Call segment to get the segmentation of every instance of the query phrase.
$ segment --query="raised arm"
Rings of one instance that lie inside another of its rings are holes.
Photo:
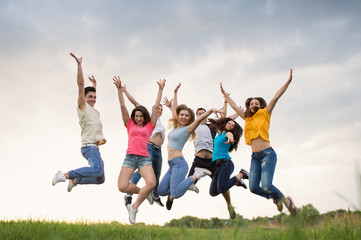
[[[79,109],[84,110],[86,105],[85,95],[84,91],[85,93],[84,86],[85,88],[84,81],[82,66],[82,57],[76,57],[71,51],[70,56],[71,56],[76,60],[77,64],[77,76],[78,94],[78,105]]]
[[[88,77],[89,81],[91,81],[93,84],[93,86],[96,90],[97,84],[95,77],[93,75]]]
[[[236,103],[231,99],[229,95],[223,88],[222,83],[220,83],[220,85],[221,91],[224,97],[226,102],[231,106],[242,119],[245,119],[245,113],[242,108],[238,107]]]
[[[172,103],[173,99],[170,100],[166,97],[164,97],[163,100],[163,105],[165,105],[167,107],[171,110],[172,110]]]
[[[127,91],[126,86],[125,84],[124,84],[121,89],[128,99],[135,107],[140,106],[140,105],[131,94]]]
[[[123,95],[121,82],[119,76],[114,76],[113,78],[113,82],[116,87],[118,91],[118,96],[121,109],[122,118],[125,125],[129,122],[129,114],[127,109],[125,105],[124,97]]]
[[[164,89],[166,80],[164,79],[162,80],[160,80],[157,82],[158,86],[159,86],[157,95],[156,100],[154,105],[154,109],[159,109],[160,103],[162,97],[163,89]],[[152,111],[151,118],[151,120],[154,126],[155,126],[157,121],[158,111]]]
[[[178,106],[177,94],[179,89],[181,85],[181,83],[179,83],[176,88],[175,87],[173,101],[171,105],[172,117],[174,118],[176,115],[176,110]]]
[[[213,108],[209,110],[204,113],[198,117],[197,117],[193,123],[188,126],[188,133],[190,134],[199,126],[202,121],[203,120],[207,118],[210,114],[214,112],[215,113],[221,113],[221,111],[217,109]]]
[[[235,113],[229,116],[227,116],[227,102],[225,98],[224,100],[224,105],[222,109],[222,116],[220,117],[225,117],[230,118],[234,120],[239,116],[237,115],[239,114]],[[230,94],[228,93],[227,93],[228,95]]]
[[[287,81],[277,92],[273,98],[269,103],[266,108],[269,114],[272,112],[276,104],[279,99],[284,93],[287,89],[292,80],[292,77],[293,71],[294,70],[290,69],[290,73],[289,77]]]

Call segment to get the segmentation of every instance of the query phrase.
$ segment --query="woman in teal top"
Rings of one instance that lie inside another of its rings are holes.
[[[216,120],[210,118],[211,126],[216,128],[219,132],[214,141],[214,145],[212,161],[215,161],[217,165],[217,168],[213,174],[212,181],[210,187],[210,196],[216,196],[221,193],[227,192],[231,187],[235,185],[240,186],[247,188],[241,179],[248,179],[248,173],[242,169],[238,174],[231,178],[230,177],[234,170],[234,165],[229,154],[232,151],[237,149],[240,138],[242,135],[243,131],[242,127],[231,118],[223,118]]]

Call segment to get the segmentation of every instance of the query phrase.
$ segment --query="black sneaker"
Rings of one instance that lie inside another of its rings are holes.
[[[167,200],[166,204],[166,208],[169,210],[171,210],[173,202],[173,200],[170,200],[170,196],[169,194]]]
[[[128,204],[131,204],[132,200],[132,196],[130,195],[125,195],[124,198],[126,208]]]
[[[245,179],[249,179],[249,174],[246,170],[242,169],[240,171],[241,174],[242,172],[243,176],[242,178]]]
[[[160,197],[156,198],[158,199],[154,199],[154,202],[158,204],[159,206],[164,207],[164,205],[161,201]]]
[[[246,189],[247,189],[247,185],[244,183],[242,179],[240,179],[236,184],[236,186],[240,186]]]

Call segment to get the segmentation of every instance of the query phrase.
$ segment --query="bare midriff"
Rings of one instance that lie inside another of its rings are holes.
[[[199,151],[194,155],[201,158],[211,159],[212,157],[212,152],[209,151],[205,149],[203,149]]]
[[[149,139],[149,141],[156,145],[160,147],[162,146],[163,138],[162,140],[162,135],[161,133],[157,133],[153,138]]]
[[[178,150],[179,149],[169,148],[168,146],[168,161],[169,161],[177,157],[183,157],[182,151]]]
[[[266,141],[260,137],[256,138],[251,141],[251,146],[252,152],[259,152],[271,147],[270,143]]]

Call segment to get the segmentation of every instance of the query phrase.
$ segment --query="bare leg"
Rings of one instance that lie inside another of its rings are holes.
[[[155,176],[154,171],[151,165],[146,165],[139,169],[139,171],[145,181],[145,186],[139,190],[137,199],[136,200],[133,205],[134,210],[135,209],[139,209],[138,208],[143,201],[144,201],[154,188],[156,184],[156,180]]]
[[[135,194],[139,193],[140,188],[135,185],[136,184],[130,183],[131,176],[133,175],[133,174],[135,170],[131,168],[126,167],[122,167],[122,168],[119,175],[118,182],[118,187],[119,191],[126,193],[131,193]]]

